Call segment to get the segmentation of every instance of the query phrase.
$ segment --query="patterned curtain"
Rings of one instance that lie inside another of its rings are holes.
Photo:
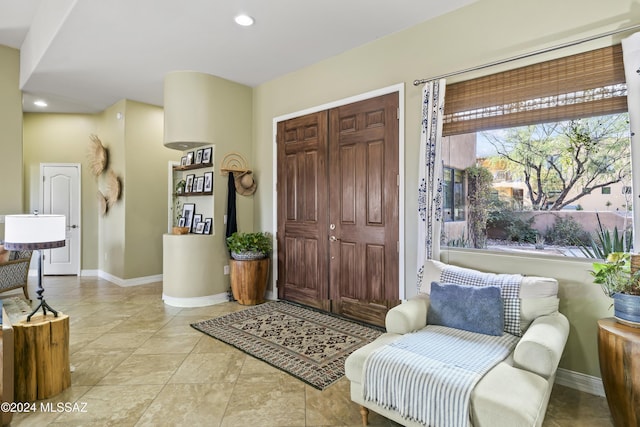
[[[637,195],[640,191],[640,148],[639,146],[640,142],[640,33],[635,33],[629,37],[622,40],[623,56],[627,89],[627,100],[630,125],[631,145],[631,158],[633,175],[632,176],[632,185],[633,193]],[[640,213],[636,205],[633,209],[633,215],[634,229],[640,225]],[[634,252],[640,251],[640,233],[634,233],[634,240],[633,244]]]
[[[441,155],[441,146],[445,88],[446,84],[444,79],[428,81],[423,87],[422,108],[422,123],[419,160],[418,213],[418,230],[417,289],[422,285],[425,259],[439,259],[442,216],[443,169]]]

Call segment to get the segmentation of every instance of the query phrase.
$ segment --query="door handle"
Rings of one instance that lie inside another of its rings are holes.
[[[72,226],[67,226],[67,228],[69,228],[73,229],[80,228],[76,225],[70,225]]]
[[[331,242],[335,242],[341,240],[337,238],[337,237],[333,235],[329,237],[329,241]]]

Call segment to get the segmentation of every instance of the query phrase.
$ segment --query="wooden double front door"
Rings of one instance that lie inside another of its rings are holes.
[[[399,242],[399,197],[398,92],[280,122],[277,127],[278,297],[374,324],[384,325],[384,317],[389,308],[399,303]]]

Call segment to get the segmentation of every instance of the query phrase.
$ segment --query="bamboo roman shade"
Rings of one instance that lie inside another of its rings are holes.
[[[623,112],[627,110],[625,78],[621,44],[573,55],[449,85],[446,89],[443,131],[444,136],[487,130],[512,127],[516,126]]]

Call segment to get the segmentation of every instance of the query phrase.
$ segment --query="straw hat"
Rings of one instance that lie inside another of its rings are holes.
[[[257,186],[257,184],[254,180],[251,171],[246,171],[241,173],[237,176],[234,176],[236,192],[241,195],[248,196],[254,194]]]

